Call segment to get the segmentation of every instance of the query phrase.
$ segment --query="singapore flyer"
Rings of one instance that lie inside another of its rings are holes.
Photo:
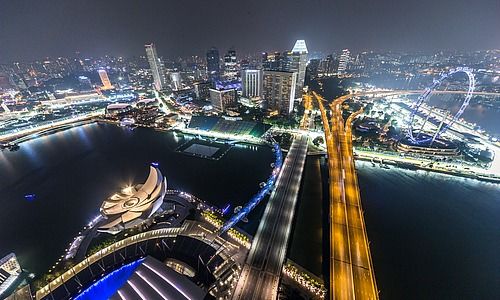
[[[408,120],[407,139],[412,143],[418,145],[432,145],[435,140],[439,138],[442,134],[458,120],[469,104],[475,88],[475,76],[469,68],[462,67],[460,68],[452,69],[447,73],[441,74],[440,78],[434,80],[432,85],[425,89],[424,93],[422,93],[412,107],[411,114]],[[425,126],[431,114],[430,110],[425,113],[419,109],[423,103],[427,102],[431,96],[442,84],[446,80],[458,73],[464,73],[468,79],[468,87],[463,101],[457,112],[450,118],[446,117],[436,129],[432,132],[427,132],[427,134],[423,134]],[[415,119],[418,114],[425,119],[421,126],[415,130],[414,125]]]

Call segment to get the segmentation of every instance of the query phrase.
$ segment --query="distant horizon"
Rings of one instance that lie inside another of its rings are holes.
[[[425,50],[412,50],[390,49],[365,49],[359,50],[343,47],[345,48],[337,48],[330,50],[316,50],[313,48],[309,52],[309,59],[313,56],[322,55],[339,54],[344,49],[349,49],[352,55],[366,52],[380,54],[391,53],[398,54],[421,55],[439,54],[441,51],[444,54],[481,52],[498,51],[500,52],[500,48],[480,49],[473,50],[471,49],[447,49]],[[145,51],[142,53],[137,53],[128,55],[124,55],[105,53],[98,55],[87,55],[84,50],[83,52],[77,50],[69,54],[53,55],[6,61],[0,57],[0,64],[6,65],[14,63],[31,63],[47,59],[68,58],[76,58],[79,52],[82,59],[95,59],[107,57],[111,57],[116,58],[121,57],[125,58],[142,57],[146,55]],[[172,56],[170,55],[163,55],[160,47],[156,46],[157,50],[159,56],[168,61],[172,61],[178,59],[186,59],[190,57],[197,56],[203,58],[205,57],[207,49],[198,53]],[[232,46],[236,51],[238,59],[242,57],[256,56],[265,52],[271,53],[274,52],[283,52],[291,49],[281,49],[264,50],[252,52],[244,51],[240,52],[238,48]],[[212,46],[218,48],[221,59],[229,48],[220,48],[216,46]]]

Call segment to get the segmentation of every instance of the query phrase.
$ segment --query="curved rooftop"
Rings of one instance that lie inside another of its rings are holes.
[[[100,212],[106,219],[99,228],[100,231],[113,233],[117,233],[122,230],[134,226],[148,218],[160,208],[167,190],[167,184],[166,180],[158,168],[154,166],[150,166],[150,172],[148,177],[144,184],[133,187],[128,187],[106,199],[101,205]]]
[[[123,109],[130,107],[131,107],[131,105],[127,103],[111,103],[113,104],[109,104],[107,107],[108,110]]]
[[[126,300],[129,299],[180,299],[203,299],[206,293],[205,291],[197,286],[184,276],[176,272],[152,257],[148,256],[123,266],[104,277],[92,285],[75,298],[75,300],[108,299]]]

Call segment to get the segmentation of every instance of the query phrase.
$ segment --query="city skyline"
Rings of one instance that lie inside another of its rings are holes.
[[[224,0],[207,3],[175,3],[151,1],[147,5],[126,1],[119,1],[66,3],[65,1],[54,1],[50,3],[20,1],[10,2],[3,1],[0,5],[0,41],[7,41],[0,44],[0,62],[24,61],[42,57],[70,56],[78,51],[87,56],[101,56],[108,54],[119,56],[143,55],[143,44],[154,41],[159,49],[159,56],[174,57],[185,55],[203,55],[212,45],[222,49],[236,48],[239,53],[255,53],[260,51],[290,49],[290,41],[305,39],[310,46],[310,51],[328,51],[348,48],[354,51],[373,50],[431,51],[440,50],[479,50],[500,48],[500,33],[495,29],[500,27],[500,19],[494,14],[499,8],[498,2],[493,0],[482,0],[473,6],[465,2],[445,1],[438,3],[427,0],[416,3],[403,3],[386,0],[375,3],[360,3],[317,1],[310,3],[291,3],[280,1],[266,2],[265,10],[262,2],[255,1],[235,6]],[[225,24],[219,22],[220,7],[224,7]]]
[[[317,0],[191,1],[146,0],[68,1],[0,0],[0,257],[0,300],[132,299],[315,300],[362,299],[496,299],[500,294],[498,256],[500,245],[500,71],[500,0],[380,1]]]

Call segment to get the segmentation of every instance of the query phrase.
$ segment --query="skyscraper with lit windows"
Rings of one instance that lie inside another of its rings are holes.
[[[338,75],[345,75],[346,73],[347,68],[348,64],[350,61],[350,52],[348,49],[344,49],[340,57],[339,61],[338,72],[337,70]]]
[[[146,44],[145,47],[147,59],[151,69],[152,73],[154,86],[156,90],[162,90],[166,85],[166,80],[162,65],[156,51],[155,45],[153,43],[149,44]]]
[[[263,80],[263,97],[267,104],[268,109],[283,115],[290,115],[293,111],[295,96],[295,87],[297,78],[297,74],[295,72],[279,71],[264,71]]]
[[[242,96],[246,98],[257,98],[262,96],[262,70],[252,69],[241,70],[242,92]]]
[[[206,59],[207,63],[207,71],[208,77],[210,81],[214,81],[220,79],[220,60],[219,51],[214,47],[213,47],[207,51]]]
[[[288,61],[289,59],[288,71],[297,73],[297,80],[295,86],[295,97],[298,98],[302,97],[302,92],[304,85],[306,68],[307,64],[307,60],[308,52],[305,40],[297,40],[293,48],[289,54],[288,52]]]
[[[225,56],[224,57],[224,77],[227,79],[232,80],[237,78],[238,74],[238,67],[237,62],[236,51],[233,49],[229,49]]]

